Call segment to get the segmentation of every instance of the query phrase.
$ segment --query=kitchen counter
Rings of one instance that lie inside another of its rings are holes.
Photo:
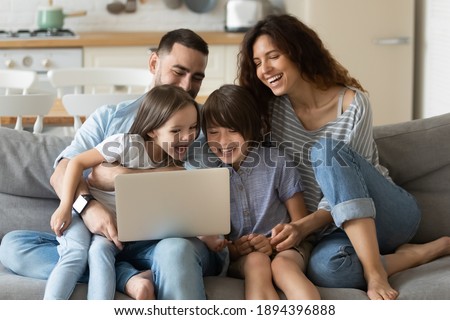
[[[166,32],[91,32],[87,33],[77,33],[77,36],[72,38],[47,39],[43,38],[37,39],[26,39],[0,40],[0,48],[29,48],[52,47],[57,48],[72,47],[127,46],[141,46],[158,44],[161,38]],[[196,32],[210,45],[235,45],[240,44],[243,38],[244,33],[213,32],[206,31],[202,32]]]
[[[87,33],[77,33],[77,36],[72,38],[30,39],[0,40],[0,49],[40,48],[65,48],[78,47],[82,48],[89,47],[105,47],[116,46],[121,47],[157,45],[162,37],[166,32],[91,32]],[[210,32],[196,32],[210,45],[239,45],[243,38],[244,33]],[[44,117],[44,125],[61,125],[68,126],[73,125],[73,118],[69,116],[59,101],[56,101],[54,106],[48,115]],[[0,125],[15,125],[16,117],[0,117]],[[34,123],[35,117],[23,117],[23,122],[24,126],[29,126]],[[207,98],[198,96],[197,100],[201,103]]]
[[[73,117],[69,115],[63,106],[60,99],[56,99],[55,102],[48,115],[44,116],[44,126],[73,126],[74,122]],[[14,126],[16,122],[16,117],[0,117],[0,126]],[[35,116],[23,116],[22,123],[24,127],[31,127],[34,125],[36,118]],[[201,97],[197,96],[196,101],[199,103],[204,103],[207,97]],[[83,123],[87,117],[80,117]]]

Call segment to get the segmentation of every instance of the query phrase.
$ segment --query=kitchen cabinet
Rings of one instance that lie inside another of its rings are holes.
[[[317,32],[334,57],[348,69],[351,75],[358,79],[369,94],[373,111],[375,125],[387,124],[411,120],[413,115],[414,45],[414,23],[415,19],[414,0],[339,0],[285,0],[288,12],[295,15]]]
[[[221,86],[222,84],[233,83],[237,72],[237,55],[240,47],[236,44],[227,44],[225,45],[209,45],[209,51],[210,51],[207,68],[205,71],[206,76],[203,82],[199,95],[199,101],[203,102],[210,93]],[[113,46],[109,47],[84,47],[84,67],[126,67],[147,68],[151,46],[132,46],[120,47]]]

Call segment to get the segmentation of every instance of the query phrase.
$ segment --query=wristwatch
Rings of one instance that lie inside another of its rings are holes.
[[[90,194],[82,194],[81,196],[80,194],[73,204],[73,208],[79,216],[81,214],[91,200],[95,200],[95,198]]]

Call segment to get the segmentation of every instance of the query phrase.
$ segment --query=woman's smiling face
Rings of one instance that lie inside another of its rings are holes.
[[[297,66],[290,60],[288,56],[279,50],[274,44],[270,36],[266,35],[260,35],[255,41],[253,45],[253,60],[255,64],[257,77],[268,87],[269,87],[276,96],[280,96],[286,94],[290,94],[294,90],[296,82],[301,79],[301,76]]]

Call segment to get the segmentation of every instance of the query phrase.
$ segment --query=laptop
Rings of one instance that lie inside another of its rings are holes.
[[[230,230],[230,199],[229,170],[225,168],[210,168],[208,169],[183,170],[160,172],[148,172],[118,175],[115,179],[116,209],[118,235],[119,241],[130,241],[153,240],[171,237],[190,237],[202,235],[228,234]]]

